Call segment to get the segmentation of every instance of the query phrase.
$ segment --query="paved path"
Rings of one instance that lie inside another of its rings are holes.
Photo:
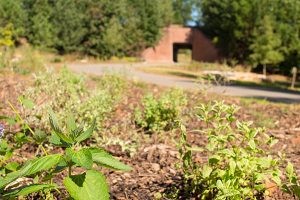
[[[247,86],[210,86],[198,84],[192,79],[161,75],[146,73],[138,70],[138,67],[143,66],[157,66],[157,64],[153,65],[141,63],[129,64],[92,64],[74,63],[72,64],[68,64],[69,68],[76,72],[98,75],[109,72],[119,73],[123,74],[132,79],[163,86],[178,87],[186,89],[206,89],[210,92],[227,95],[254,98],[268,99],[268,100],[277,102],[294,103],[300,103],[300,92],[295,92],[283,90],[271,89],[259,87]]]

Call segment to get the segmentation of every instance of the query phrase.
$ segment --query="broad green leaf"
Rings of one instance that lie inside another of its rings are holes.
[[[39,158],[37,158],[33,160],[28,161],[20,170],[7,174],[4,178],[0,178],[0,188],[2,188],[8,184],[12,182],[21,177],[26,176],[32,175],[38,172],[44,171],[48,170],[56,165],[60,161],[61,157],[61,155],[57,154],[52,154],[54,155],[50,155]]]
[[[235,161],[231,159],[229,162],[230,173],[233,174],[234,174],[236,167],[236,162]]]
[[[70,133],[76,129],[77,128],[74,116],[71,114],[70,113],[67,117],[66,123],[67,121],[67,126],[69,133]]]
[[[204,165],[202,169],[202,175],[204,179],[209,177],[212,171],[212,168],[207,165]]]
[[[293,194],[299,198],[300,198],[300,186],[298,185],[292,185],[291,187]]]
[[[73,144],[74,142],[71,138],[62,133],[56,132],[53,133],[55,134],[59,137],[63,144],[64,143],[65,143],[69,145]]]
[[[23,172],[21,171],[14,171],[16,172],[12,172],[6,175],[4,178],[0,177],[0,189],[4,188],[5,186],[14,181],[20,177],[24,176],[23,175]]]
[[[119,161],[115,158],[105,151],[101,149],[92,148],[90,149],[89,149],[92,155],[92,158],[94,162],[103,166],[118,170],[128,171],[132,169],[130,166],[126,165]]]
[[[64,183],[65,186],[71,197],[75,200],[108,200],[109,198],[109,189],[105,179],[104,175],[97,171],[93,170],[88,170],[87,172],[80,175],[77,175],[65,178]]]
[[[73,158],[71,158],[73,162],[77,164],[79,166],[83,167],[87,169],[91,169],[93,164],[93,161],[91,151],[90,153],[89,149],[82,149],[76,152],[73,152],[72,157]]]
[[[23,167],[19,170],[22,171],[24,176],[26,176],[34,174],[38,172],[45,171],[50,169],[58,164],[62,157],[60,154],[54,154],[52,155],[48,155],[43,157],[37,158],[33,160],[27,162],[24,167]]]
[[[54,112],[50,109],[49,112],[49,119],[51,127],[53,130],[54,131],[57,133],[62,133],[62,132],[59,125],[57,118]]]
[[[216,164],[220,161],[220,158],[221,160],[220,156],[214,155],[210,157],[209,160],[209,164],[213,164],[211,165]]]
[[[25,96],[21,96],[20,95],[19,100],[24,107],[28,109],[32,109],[35,105],[31,100],[24,97]]]
[[[18,169],[19,165],[17,162],[12,162],[8,163],[5,167],[6,169],[12,171],[16,171]]]
[[[55,173],[57,173],[63,170],[67,167],[68,167],[68,165],[65,159],[61,159],[59,163],[57,164],[55,169]]]
[[[45,141],[47,137],[47,134],[43,131],[38,129],[36,130],[35,131],[33,137],[33,138],[36,142],[40,144],[41,143]]]
[[[224,188],[224,186],[221,180],[217,180],[216,185],[217,188],[221,190],[225,189]]]
[[[251,139],[248,143],[249,147],[254,150],[255,148],[256,150],[256,145],[254,139]]]
[[[51,136],[49,138],[49,142],[53,144],[54,145],[62,147],[69,147],[72,145],[69,143],[67,143],[60,139],[60,137],[54,132],[52,132]]]
[[[7,197],[13,197],[22,196],[26,196],[32,193],[38,192],[47,189],[52,189],[56,188],[56,186],[47,184],[31,184],[33,185],[28,185],[11,190],[7,192],[2,196]]]
[[[286,169],[287,174],[290,176],[294,174],[294,169],[293,165],[289,162],[288,163]]]
[[[78,142],[79,143],[91,137],[92,134],[95,128],[96,124],[96,120],[94,119],[91,126],[84,132],[81,134],[75,139],[77,143]]]

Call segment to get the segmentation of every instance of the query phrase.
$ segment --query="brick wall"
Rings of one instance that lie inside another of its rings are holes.
[[[146,49],[142,54],[142,58],[147,62],[173,62],[173,43],[181,43],[188,44],[192,45],[192,59],[198,61],[212,62],[219,60],[219,56],[217,50],[212,43],[202,32],[195,28],[191,28],[173,25],[168,27],[163,31],[163,35],[159,43],[155,47]]]

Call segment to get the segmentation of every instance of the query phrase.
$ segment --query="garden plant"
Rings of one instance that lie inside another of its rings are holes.
[[[61,127],[54,113],[51,109],[49,112],[49,119],[52,130],[49,139],[49,145],[61,148],[62,153],[52,153],[48,151],[43,147],[43,153],[36,158],[28,160],[20,166],[13,162],[8,162],[8,158],[12,155],[12,149],[7,139],[2,139],[0,147],[1,153],[2,175],[0,179],[0,185],[1,199],[10,199],[14,197],[25,196],[35,193],[40,195],[39,198],[48,199],[54,199],[52,191],[61,192],[62,186],[54,181],[56,176],[60,174],[64,175],[63,182],[64,188],[72,199],[83,200],[109,199],[109,189],[104,176],[98,169],[102,167],[118,170],[122,170],[126,171],[132,168],[120,162],[104,150],[100,148],[95,148],[85,147],[83,143],[92,136],[96,123],[95,119],[85,131],[83,126],[78,126],[75,121],[74,117],[70,116],[65,120],[67,125],[65,130]],[[1,135],[5,134],[1,125]],[[34,131],[29,128],[32,132],[35,137]],[[44,141],[49,137],[43,137]]]

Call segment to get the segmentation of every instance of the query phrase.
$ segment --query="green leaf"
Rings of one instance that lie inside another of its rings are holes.
[[[64,143],[68,145],[69,146],[71,146],[74,142],[74,140],[73,140],[69,137],[63,134],[64,133],[54,132],[54,134],[56,134],[58,136],[62,143]]]
[[[299,198],[300,198],[300,186],[298,185],[292,185],[291,187],[293,194]]]
[[[12,171],[16,171],[18,169],[19,165],[17,162],[12,162],[8,163],[5,167],[6,169]]]
[[[119,161],[115,158],[105,151],[101,149],[92,148],[90,149],[89,149],[92,155],[92,158],[94,162],[103,166],[108,167],[113,169],[118,170],[128,171],[132,169],[130,166],[126,165]]]
[[[36,130],[35,131],[33,137],[34,140],[39,144],[40,144],[46,140],[47,136],[47,134],[43,131],[38,129]]]
[[[0,178],[0,188],[4,188],[3,187],[19,178],[25,176],[33,175],[34,174],[42,171],[46,171],[58,164],[61,158],[61,155],[57,154],[52,154],[54,155],[50,155],[39,158],[37,158],[33,160],[28,161],[20,170],[7,174],[4,178]]]
[[[109,189],[104,176],[100,172],[93,170],[88,170],[87,172],[80,175],[77,175],[68,177],[64,180],[64,184],[71,197],[75,200],[108,200],[109,198]]]
[[[24,97],[25,96],[21,96],[20,95],[19,100],[24,107],[28,109],[32,109],[35,105],[31,100]]]
[[[5,186],[14,181],[20,177],[24,176],[23,175],[23,172],[21,171],[14,171],[16,172],[12,172],[6,175],[4,178],[0,177],[0,189],[4,188]]]
[[[75,140],[75,141],[79,143],[91,137],[92,134],[95,128],[96,124],[96,120],[94,119],[91,126],[84,132],[78,136]]]
[[[221,190],[225,189],[224,188],[224,186],[221,180],[217,180],[216,185],[217,188]]]
[[[27,162],[24,167],[23,167],[19,170],[23,172],[23,176],[26,176],[34,174],[38,172],[45,171],[46,171],[55,166],[59,163],[62,157],[60,154],[55,154],[51,155],[48,155],[43,157],[37,158],[33,160]]]
[[[62,133],[62,132],[59,125],[57,118],[54,112],[52,112],[54,111],[50,109],[49,112],[49,119],[51,127],[56,133]]]
[[[61,140],[59,136],[54,132],[53,131],[49,139],[50,140],[48,141],[54,145],[62,147],[69,147],[72,145],[69,143],[67,143]]]
[[[93,161],[91,151],[90,153],[89,149],[82,149],[80,150],[72,153],[72,158],[71,156],[72,161],[78,165],[79,166],[83,167],[87,169],[91,169],[93,164]]]
[[[202,169],[202,175],[204,179],[209,177],[212,171],[213,171],[212,168],[207,165],[204,165]]]
[[[70,113],[67,117],[67,121],[66,119],[68,131],[70,133],[76,129],[77,128],[75,120],[73,115],[71,114]]]
[[[209,160],[209,164],[214,165],[212,164],[217,164],[220,160],[221,159],[220,156],[216,155],[214,155],[210,157]]]
[[[234,160],[230,160],[229,163],[229,167],[231,175],[232,174],[234,174],[236,167],[236,162]]]
[[[26,196],[32,193],[38,192],[47,189],[55,189],[56,187],[56,186],[48,184],[31,184],[33,185],[28,185],[11,190],[7,192],[2,196],[7,197],[13,197],[22,196]]]
[[[254,139],[251,139],[248,143],[248,144],[250,147],[250,148],[254,150],[255,148],[256,150],[256,145]]]
[[[288,162],[286,169],[286,173],[290,176],[294,174],[294,168],[292,164],[293,163]]]

